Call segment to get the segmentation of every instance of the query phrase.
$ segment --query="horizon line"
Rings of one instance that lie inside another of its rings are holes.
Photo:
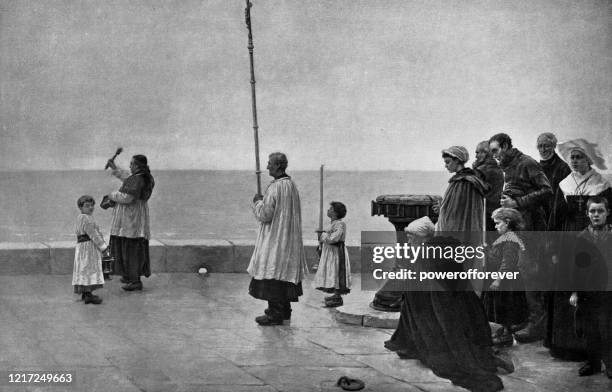
[[[443,172],[444,170],[411,169],[334,169],[330,169],[326,172],[341,172],[345,171],[360,172],[379,172],[383,171],[394,172],[408,171],[419,172]],[[103,171],[99,169],[0,169],[0,173],[21,172],[50,172],[73,171]],[[251,169],[155,169],[151,172],[166,171],[221,171],[234,172],[238,171],[243,172],[251,172],[255,175],[255,171]],[[314,168],[312,169],[301,169],[287,170],[287,172],[314,171],[319,171],[319,168]],[[265,175],[265,169],[260,172]]]

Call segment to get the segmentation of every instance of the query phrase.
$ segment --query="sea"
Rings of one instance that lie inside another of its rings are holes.
[[[156,184],[153,194],[149,202],[152,239],[223,239],[254,240],[259,226],[251,211],[252,198],[256,191],[256,177],[252,171],[167,170],[153,172]],[[76,218],[79,213],[76,202],[81,195],[92,195],[98,205],[104,195],[118,189],[121,183],[107,172],[97,171],[0,171],[0,242],[26,242],[73,241]],[[361,231],[393,231],[393,227],[384,216],[371,216],[371,203],[377,196],[389,194],[419,194],[442,195],[451,174],[445,172],[423,171],[325,171],[324,176],[324,226],[330,222],[325,214],[331,201],[342,201],[347,207],[346,223],[348,230],[347,242],[359,241]],[[319,219],[320,171],[296,171],[288,173],[298,186],[302,205],[303,238],[315,240]],[[112,211],[98,208],[93,213],[103,233],[108,237]],[[261,177],[263,190],[272,179],[264,172]]]

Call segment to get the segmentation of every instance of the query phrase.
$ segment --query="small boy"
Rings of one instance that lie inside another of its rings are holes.
[[[82,294],[82,299],[85,304],[101,304],[103,299],[93,294],[93,291],[103,287],[104,281],[101,258],[103,253],[108,251],[107,245],[93,217],[93,213],[95,206],[94,198],[88,195],[83,195],[77,201],[77,206],[81,212],[78,216],[75,231],[77,239],[77,244],[75,250],[73,274],[72,284],[74,288],[74,293]]]
[[[605,363],[605,372],[608,378],[612,378],[612,292],[609,287],[612,280],[612,225],[605,223],[610,212],[607,198],[594,196],[587,200],[587,213],[591,224],[579,234],[576,245],[575,260],[576,270],[575,277],[576,291],[570,296],[570,304],[577,308],[579,315],[579,322],[583,327],[583,331],[587,344],[587,362],[579,370],[579,376],[589,376],[602,371],[601,362]]]

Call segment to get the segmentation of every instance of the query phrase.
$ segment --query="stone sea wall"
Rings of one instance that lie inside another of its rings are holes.
[[[150,243],[150,252],[152,273],[197,272],[199,268],[206,267],[210,273],[241,273],[246,271],[254,246],[254,241],[235,240],[158,240],[152,239]],[[49,242],[15,243],[11,242],[0,242],[0,275],[57,274],[72,274],[75,243],[64,241],[51,241]],[[347,244],[352,272],[360,272],[360,244]],[[307,257],[308,266],[311,267],[317,262],[316,241],[305,241],[304,245]]]

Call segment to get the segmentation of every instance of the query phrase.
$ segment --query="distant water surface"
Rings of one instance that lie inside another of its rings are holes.
[[[251,201],[256,189],[255,175],[249,171],[153,171],[156,183],[153,195],[149,202],[152,237],[156,239],[255,239],[258,225],[251,213]],[[75,201],[83,194],[92,195],[98,204],[104,195],[119,188],[119,180],[102,171],[29,171],[25,172],[0,172],[0,241],[16,242],[74,240],[74,225],[78,210]],[[347,240],[358,240],[362,230],[394,230],[385,217],[370,217],[372,199],[383,194],[442,194],[450,174],[442,172],[404,171],[327,171],[325,175],[325,212],[331,200],[343,201],[347,206],[348,213],[345,219],[349,231]],[[302,203],[303,237],[316,239],[315,231],[318,225],[319,203],[319,171],[288,171],[299,188]],[[97,207],[93,216],[107,236],[112,212]],[[272,178],[262,172],[262,185],[264,189]],[[329,222],[324,214],[324,224]]]

